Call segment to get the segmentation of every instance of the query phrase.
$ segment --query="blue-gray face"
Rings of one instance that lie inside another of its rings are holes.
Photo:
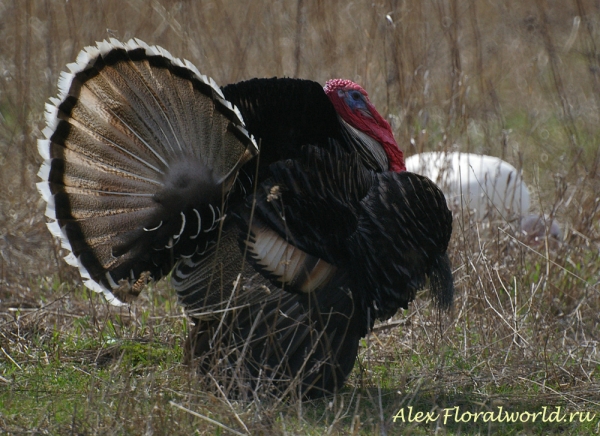
[[[359,111],[365,115],[372,118],[370,110],[368,106],[365,98],[361,92],[357,90],[349,89],[344,90],[338,90],[338,96],[343,99],[346,104],[351,110],[353,112]]]

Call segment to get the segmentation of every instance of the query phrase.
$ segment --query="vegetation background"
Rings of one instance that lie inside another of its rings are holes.
[[[382,0],[354,1],[292,0],[239,2],[232,0],[175,1],[143,0],[67,1],[59,0],[0,0],[0,415],[0,431],[10,434],[385,434],[555,433],[584,434],[600,431],[599,345],[600,295],[600,2],[588,0]],[[457,296],[452,313],[439,315],[422,294],[408,311],[377,327],[364,342],[358,362],[343,394],[331,399],[305,403],[292,400],[230,402],[218,391],[216,379],[198,377],[180,361],[187,323],[167,283],[151,286],[130,309],[108,307],[101,297],[84,290],[76,272],[61,259],[61,251],[45,227],[44,206],[35,188],[40,162],[35,145],[44,126],[44,103],[56,93],[59,74],[84,46],[109,37],[126,40],[134,36],[189,60],[221,85],[254,77],[291,76],[324,82],[331,77],[349,78],[362,84],[381,113],[387,116],[406,155],[429,150],[461,150],[497,155],[521,169],[535,196],[533,208],[560,221],[564,237],[561,241],[525,241],[512,223],[490,220],[475,222],[457,212],[451,249]],[[416,423],[393,421],[397,412],[408,405],[423,413],[458,406],[464,411],[541,411],[543,406],[569,412],[590,412],[591,420],[515,423],[452,422]]]

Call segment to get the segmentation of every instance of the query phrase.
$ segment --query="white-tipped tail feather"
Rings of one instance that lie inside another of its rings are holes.
[[[257,153],[258,147],[246,129],[239,110],[225,99],[221,90],[212,79],[202,75],[192,63],[175,58],[165,49],[133,39],[125,43],[110,39],[85,48],[59,77],[59,95],[46,103],[44,137],[38,141],[38,150],[44,161],[38,173],[42,181],[36,185],[47,204],[48,227],[68,252],[65,261],[78,268],[86,286],[94,291],[103,293],[112,304],[121,304],[114,292],[148,274],[156,279],[171,270],[173,259],[192,256],[200,247],[205,248],[210,233],[216,230],[221,211],[240,167]]]

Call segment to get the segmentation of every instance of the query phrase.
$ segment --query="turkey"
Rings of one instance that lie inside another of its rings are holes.
[[[501,159],[494,157],[469,153],[451,152],[426,152],[411,156],[406,159],[406,165],[409,170],[423,174],[439,183],[446,192],[451,203],[475,211],[476,218],[481,219],[490,214],[498,214],[508,220],[515,217],[523,216],[529,211],[530,203],[530,195],[529,190],[522,179],[521,173],[514,167]]]
[[[220,88],[188,62],[175,59],[166,50],[135,39],[123,44],[113,39],[84,49],[59,80],[59,96],[46,105],[47,126],[38,147],[43,160],[38,188],[47,203],[48,227],[69,252],[66,261],[78,268],[86,286],[102,294],[113,304],[126,304],[139,294],[148,280],[157,280],[170,273],[179,300],[195,325],[187,340],[188,359],[204,371],[220,372],[238,383],[236,392],[269,386],[280,393],[314,397],[339,391],[353,367],[360,341],[377,321],[389,318],[415,298],[416,291],[428,284],[435,304],[444,310],[452,304],[454,287],[447,249],[452,230],[452,218],[442,191],[428,178],[405,171],[404,160],[390,129],[360,86],[347,80],[333,79],[324,86],[301,79],[253,79]]]
[[[518,220],[521,232],[532,242],[544,236],[546,232],[545,223],[549,224],[548,235],[557,239],[561,239],[561,232],[557,223],[549,218],[530,213],[530,192],[522,177],[522,173],[513,166],[497,157],[459,152],[426,152],[406,158],[406,166],[408,170],[425,175],[440,184],[451,203],[456,209],[464,207],[467,211],[473,211],[476,218],[480,220],[486,217],[498,217],[507,221]]]

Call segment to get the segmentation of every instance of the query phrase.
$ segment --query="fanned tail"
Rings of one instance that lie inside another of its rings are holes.
[[[105,294],[108,300],[116,304],[139,292],[141,282],[149,278],[156,279],[169,272],[176,260],[204,250],[215,238],[228,194],[234,183],[239,168],[256,154],[257,146],[245,128],[239,111],[227,101],[214,81],[200,74],[191,63],[174,58],[164,49],[133,40],[124,44],[112,39],[83,50],[59,81],[60,95],[46,105],[45,139],[39,140],[38,149],[44,160],[39,175],[38,189],[48,204],[46,214],[52,220],[48,225],[53,234],[61,238],[63,247],[70,251],[66,262],[78,267],[87,287]]]

